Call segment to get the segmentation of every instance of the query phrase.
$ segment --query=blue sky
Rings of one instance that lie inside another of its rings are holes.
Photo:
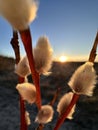
[[[57,58],[58,57],[62,55],[64,55],[68,56],[70,60],[81,60],[85,59],[87,60],[89,54],[96,35],[96,33],[98,30],[98,0],[40,0],[39,8],[38,10],[37,17],[34,22],[30,25],[32,37],[33,47],[36,44],[37,40],[40,36],[44,35],[48,36],[49,39],[54,51],[53,56]],[[14,53],[10,45],[10,41],[12,34],[12,29],[10,25],[1,17],[0,18],[0,54],[2,54],[10,56],[14,56]],[[21,42],[20,41],[21,47],[21,55],[25,55],[24,49]]]

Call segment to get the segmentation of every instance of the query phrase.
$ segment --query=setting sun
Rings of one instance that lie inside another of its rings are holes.
[[[68,58],[67,56],[60,56],[59,59],[60,62],[66,62]]]

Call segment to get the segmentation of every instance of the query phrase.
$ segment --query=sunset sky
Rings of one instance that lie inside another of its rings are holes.
[[[69,60],[87,60],[95,38],[96,34],[98,30],[98,0],[40,0],[39,7],[36,19],[34,21],[30,26],[31,30],[33,46],[35,46],[37,41],[40,36],[45,35],[49,38],[51,45],[52,46],[54,51],[53,56],[56,59],[63,55],[67,56]],[[10,40],[12,36],[12,29],[10,25],[4,18],[0,17],[0,54],[1,54],[14,57],[14,53],[12,47],[11,49]],[[21,55],[25,55],[24,49],[20,40],[21,48]]]

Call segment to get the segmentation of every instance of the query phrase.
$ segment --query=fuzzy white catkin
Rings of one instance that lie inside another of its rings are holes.
[[[28,111],[25,111],[25,117],[27,125],[30,125],[31,123],[30,117]]]
[[[50,45],[48,38],[45,36],[43,36],[39,38],[36,46],[34,49],[34,57],[36,70],[41,74],[46,74],[44,73],[48,74],[47,73],[51,67],[52,61],[52,57],[53,51],[51,46]]]
[[[51,121],[53,117],[54,111],[52,107],[53,106],[48,105],[44,105],[40,107],[42,108],[40,109],[35,120],[35,122],[38,122],[40,124],[45,124]]]
[[[22,84],[17,84],[16,88],[24,100],[31,104],[35,102],[36,100],[36,89],[34,85],[30,83],[20,83]]]
[[[0,14],[11,24],[13,28],[19,30],[23,30],[27,29],[30,23],[35,19],[38,7],[38,5],[36,1],[37,0],[0,0]]]
[[[72,99],[73,95],[73,94],[74,93],[71,92],[67,93],[63,96],[61,98],[57,106],[57,112],[60,114],[58,115],[62,115],[69,105]],[[75,110],[75,106],[77,105],[74,105],[67,117],[68,119],[72,119],[73,117],[72,116]]]
[[[92,62],[86,62],[86,63],[82,65],[75,71],[70,80],[68,84],[71,88],[73,91],[74,92],[77,94],[81,94],[89,96],[92,96],[94,88],[95,88],[96,80],[96,73],[94,69],[93,64]]]
[[[25,77],[31,74],[31,73],[28,61],[27,57],[25,57],[27,56],[23,57],[17,65],[15,65],[15,73],[22,77]]]

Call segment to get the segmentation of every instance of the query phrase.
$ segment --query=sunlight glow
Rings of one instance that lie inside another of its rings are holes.
[[[65,62],[69,59],[68,58],[67,56],[63,56],[63,55],[59,57],[59,61],[61,62]]]

